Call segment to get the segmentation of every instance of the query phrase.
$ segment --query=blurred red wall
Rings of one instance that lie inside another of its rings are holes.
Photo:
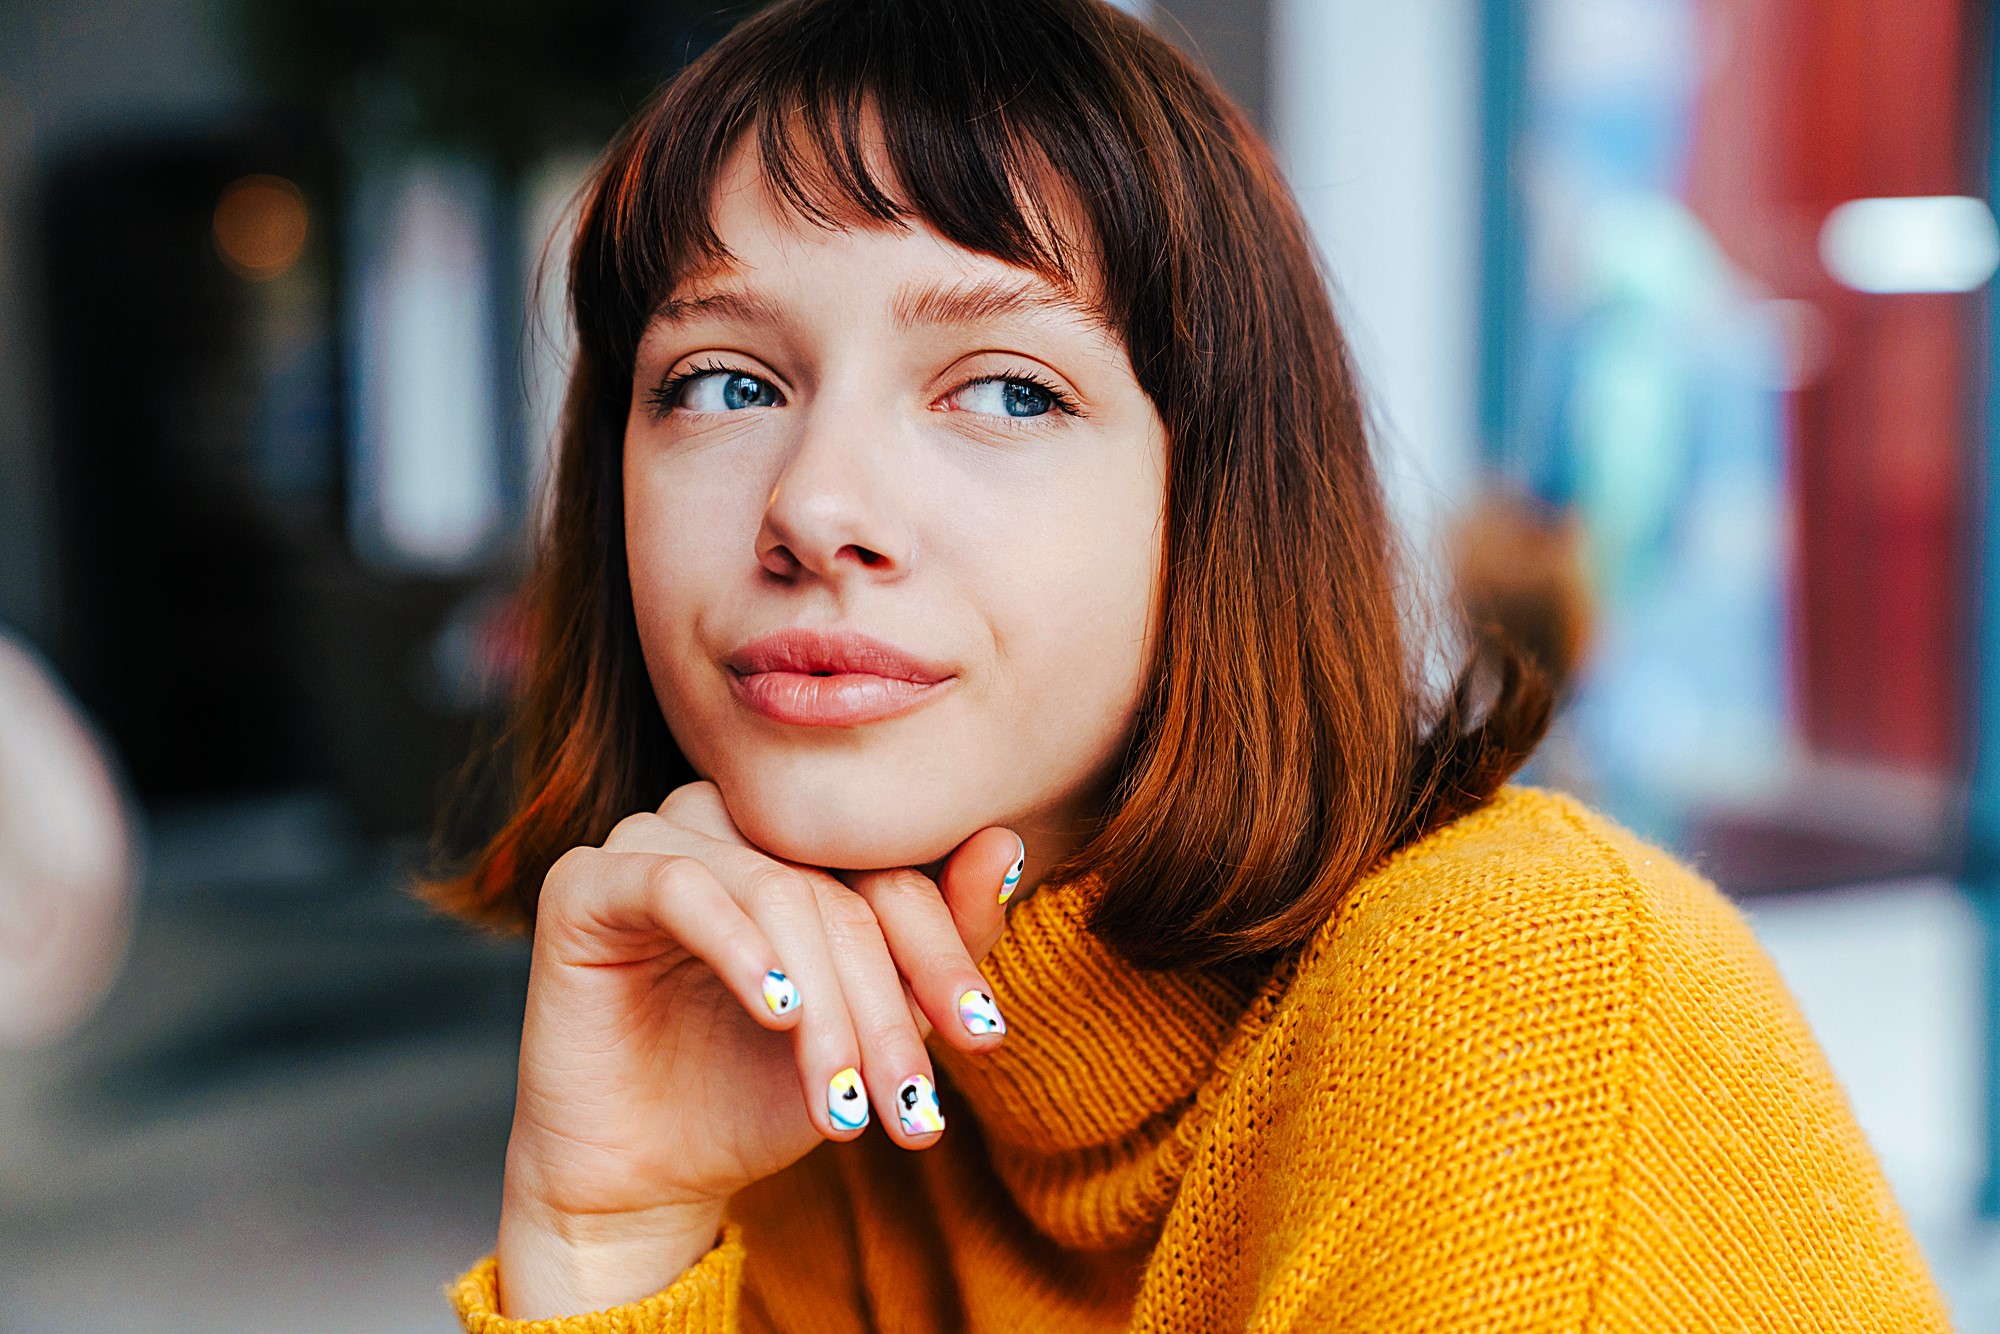
[[[1793,539],[1790,637],[1795,715],[1805,743],[1820,754],[1952,771],[1964,757],[1969,537],[1979,297],[1955,295],[1866,295],[1838,286],[1819,261],[1816,237],[1829,211],[1847,200],[1875,196],[1981,194],[1978,94],[1985,17],[1975,0],[1710,0],[1704,8],[1712,70],[1698,117],[1690,200],[1736,261],[1782,297],[1804,302],[1801,382],[1788,398]]]

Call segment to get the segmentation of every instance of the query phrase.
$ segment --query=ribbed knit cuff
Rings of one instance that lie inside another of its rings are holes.
[[[737,1334],[737,1312],[744,1252],[739,1227],[728,1223],[718,1244],[664,1291],[639,1301],[587,1314],[530,1320],[512,1320],[497,1313],[497,1257],[490,1254],[445,1290],[467,1334]]]

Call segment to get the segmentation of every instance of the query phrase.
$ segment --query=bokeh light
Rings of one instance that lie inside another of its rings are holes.
[[[309,228],[309,214],[303,194],[295,183],[278,176],[258,174],[241,178],[225,188],[218,199],[213,219],[213,235],[218,254],[233,272],[254,282],[276,278],[291,268],[304,250]]]

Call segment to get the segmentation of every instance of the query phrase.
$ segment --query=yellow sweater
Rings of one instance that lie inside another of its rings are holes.
[[[1390,860],[1356,887],[1298,957],[1264,978],[1142,973],[1120,962],[1081,929],[1088,886],[1048,887],[1018,907],[987,967],[1010,1037],[984,1058],[935,1049],[952,1128],[934,1149],[907,1153],[877,1134],[824,1147],[735,1199],[719,1246],[661,1295],[601,1313],[525,1323],[496,1316],[491,1256],[448,1289],[465,1329],[480,1333],[941,1331],[1937,1331],[1949,1328],[1941,1301],[1840,1088],[1771,964],[1727,900],[1668,857],[1566,799],[1518,787]]]

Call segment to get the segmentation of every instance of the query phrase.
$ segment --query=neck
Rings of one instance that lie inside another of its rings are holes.
[[[1016,905],[1034,893],[1050,872],[1080,851],[1097,831],[1108,802],[1106,794],[1094,793],[1038,809],[1011,820],[995,822],[1015,830],[1026,847],[1026,857],[1020,883],[1009,905]]]

